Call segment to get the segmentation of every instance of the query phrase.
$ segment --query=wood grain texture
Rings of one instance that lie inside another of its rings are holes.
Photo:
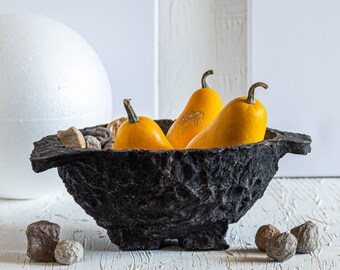
[[[180,113],[193,92],[201,87],[200,80],[202,75],[206,70],[213,69],[215,74],[207,80],[209,86],[217,91],[225,104],[235,97],[246,94],[247,87],[247,0],[217,0],[213,1],[199,0],[187,0],[183,1],[173,0],[161,0],[159,4],[159,100],[159,118],[176,118]]]
[[[53,196],[36,200],[22,201],[0,200],[0,269],[28,269],[33,270],[37,269],[56,270],[67,269],[71,270],[92,269],[194,269],[281,269],[291,270],[340,269],[340,179],[302,178],[277,178],[272,181],[264,195],[238,223],[230,226],[226,239],[231,246],[230,250],[207,252],[186,252],[175,246],[170,247],[157,251],[147,251],[125,252],[119,251],[115,245],[111,244],[105,230],[97,226],[92,218],[86,215],[84,211],[74,202],[72,197],[64,191]],[[273,262],[265,254],[257,250],[254,241],[254,236],[259,226],[270,223],[278,227],[283,231],[289,230],[293,227],[302,223],[307,220],[311,220],[319,225],[321,248],[310,255],[297,255],[283,263]],[[61,227],[61,239],[72,239],[77,240],[84,244],[86,250],[84,258],[81,262],[70,266],[62,266],[56,263],[39,263],[30,261],[26,254],[26,240],[25,231],[28,224],[43,219],[58,223]]]

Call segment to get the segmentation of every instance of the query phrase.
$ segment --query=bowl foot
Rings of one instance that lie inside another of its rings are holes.
[[[124,231],[118,235],[114,233],[111,233],[108,229],[108,234],[110,238],[113,243],[119,246],[120,250],[128,251],[131,250],[156,250],[161,248],[162,243],[161,239],[152,239],[145,237],[143,237],[143,233],[137,234],[133,234],[126,231]]]
[[[184,237],[178,238],[178,245],[185,250],[219,250],[228,249],[229,247],[224,238],[227,230],[227,226],[209,226],[202,228],[198,228],[194,230],[189,231]],[[150,238],[145,235],[145,232],[141,231],[138,233],[132,233],[128,231],[124,230],[119,230],[109,230],[107,231],[111,241],[115,244],[119,246],[120,250],[128,251],[133,250],[156,250],[164,247],[164,238]]]
[[[183,249],[188,250],[219,250],[228,249],[229,247],[224,238],[227,230],[227,226],[225,227],[210,227],[202,229],[202,228],[194,231],[190,231],[185,237],[179,239],[179,244]]]

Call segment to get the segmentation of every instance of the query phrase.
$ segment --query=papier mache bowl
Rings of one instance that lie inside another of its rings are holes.
[[[98,225],[106,229],[111,241],[123,250],[158,249],[162,247],[164,242],[174,238],[184,250],[218,250],[228,248],[225,238],[229,224],[237,222],[263,195],[269,183],[277,171],[280,158],[289,153],[305,155],[311,151],[311,138],[307,135],[276,130],[267,128],[265,139],[258,143],[223,148],[155,151],[139,150],[105,150],[83,149],[62,145],[56,135],[47,136],[36,142],[30,158],[33,170],[39,172],[55,167],[69,192],[77,203],[95,220]],[[165,133],[172,124],[172,120],[156,120]],[[85,135],[91,134],[93,127],[80,130]]]

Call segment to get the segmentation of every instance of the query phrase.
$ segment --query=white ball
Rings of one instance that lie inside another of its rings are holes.
[[[80,128],[108,122],[112,119],[112,96],[109,80],[100,59],[91,47],[81,36],[71,29],[56,21],[42,16],[30,14],[6,14],[0,16],[0,130],[0,198],[32,198],[51,193],[62,187],[62,181],[57,177],[56,170],[36,174],[32,171],[29,159],[33,146],[33,142],[49,134],[55,134],[57,130],[65,129],[72,125]]]

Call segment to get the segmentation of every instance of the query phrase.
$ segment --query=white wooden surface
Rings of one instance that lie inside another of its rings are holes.
[[[77,270],[86,269],[151,269],[244,269],[300,269],[340,269],[340,179],[324,178],[282,178],[273,180],[264,195],[238,223],[230,226],[226,239],[231,246],[230,250],[203,252],[190,252],[184,251],[177,247],[171,247],[158,251],[145,251],[125,252],[119,251],[115,245],[111,244],[105,230],[97,226],[91,217],[87,216],[84,212],[65,191],[59,193],[52,197],[28,201],[22,201],[0,200],[0,269],[8,270],[15,269],[42,269],[51,270],[72,269]],[[285,231],[307,220],[311,220],[319,226],[320,234],[321,249],[310,255],[297,255],[283,263],[274,262],[266,257],[265,253],[259,252],[254,243],[254,236],[258,227],[263,224],[271,223]],[[84,243],[86,251],[84,259],[79,263],[69,266],[62,266],[56,263],[39,263],[30,261],[26,254],[26,244],[25,229],[28,224],[41,219],[52,221],[61,225],[61,239],[74,239]]]

